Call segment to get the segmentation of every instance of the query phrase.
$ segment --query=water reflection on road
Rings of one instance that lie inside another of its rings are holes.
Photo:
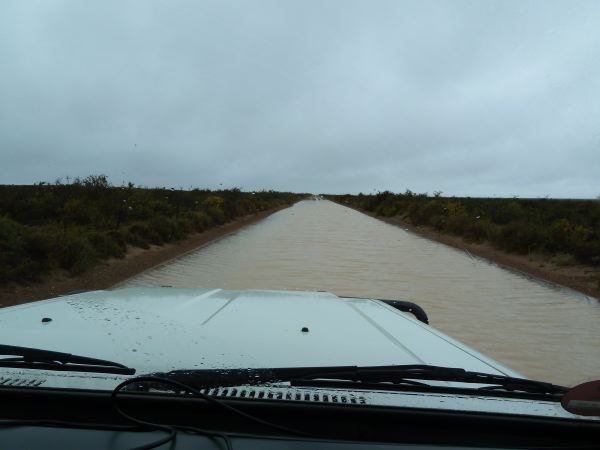
[[[279,289],[324,290],[340,295],[413,300],[425,308],[433,326],[530,377],[570,385],[600,375],[600,303],[571,290],[556,287],[503,269],[455,249],[420,237],[350,209],[328,201],[303,201],[260,222],[128,281],[126,286],[218,287],[232,289]]]

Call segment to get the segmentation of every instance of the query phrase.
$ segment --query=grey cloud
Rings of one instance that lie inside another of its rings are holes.
[[[106,173],[114,183],[130,180],[145,185],[263,188],[316,192],[371,192],[376,189],[427,191],[441,190],[450,195],[593,197],[600,194],[597,172],[600,162],[600,4],[594,1],[567,2],[531,1],[507,2],[453,1],[272,1],[86,2],[1,2],[0,10],[0,183],[26,183],[66,176]]]

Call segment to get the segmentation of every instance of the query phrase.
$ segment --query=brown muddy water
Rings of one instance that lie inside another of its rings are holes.
[[[600,302],[585,295],[510,271],[456,249],[418,236],[353,210],[325,200],[309,201],[300,202],[257,223],[129,280],[119,286],[217,287],[231,289],[325,290],[339,295],[411,300],[425,308],[433,326],[531,378],[571,385],[600,376]]]

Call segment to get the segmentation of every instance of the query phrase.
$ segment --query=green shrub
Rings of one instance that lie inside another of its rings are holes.
[[[439,224],[439,218],[443,218],[447,215],[442,202],[435,199],[426,202],[420,208],[416,208],[411,214],[411,218],[413,223],[417,225],[426,224],[431,224],[432,220],[430,220],[434,217],[438,218],[438,220],[432,222]]]
[[[148,223],[149,227],[159,235],[163,242],[169,242],[178,239],[180,235],[175,221],[164,216],[159,215],[152,218]]]
[[[523,254],[530,252],[534,249],[539,248],[539,244],[544,240],[541,233],[541,229],[527,222],[511,222],[502,228],[500,234],[500,241],[497,243],[504,249],[513,252]]]
[[[489,225],[487,222],[480,219],[472,220],[468,227],[464,230],[463,234],[466,238],[476,242],[483,242],[489,238]]]
[[[178,233],[181,237],[185,237],[186,236],[193,231],[193,225],[191,220],[185,217],[181,217],[176,220],[176,224],[178,232]]]
[[[446,216],[437,214],[439,215],[434,215],[430,217],[427,224],[430,226],[434,227],[436,230],[441,231],[445,229],[447,224],[447,220]]]
[[[398,216],[416,225],[429,225],[439,231],[451,233],[478,242],[488,241],[497,247],[509,252],[525,253],[533,251],[567,254],[572,256],[577,261],[589,264],[600,264],[600,202],[592,200],[550,199],[463,198],[435,196],[430,198],[425,194],[416,194],[408,190],[402,194],[397,194],[387,191],[371,195],[339,195],[330,197],[343,204],[370,211],[382,216]]]
[[[22,226],[7,217],[0,217],[0,283],[4,283],[13,279],[22,279],[25,272],[20,266],[26,262],[24,256],[25,243],[23,237]]]
[[[66,222],[70,224],[81,225],[86,225],[99,221],[99,212],[91,203],[81,198],[75,198],[67,201],[63,208],[63,217]]]
[[[125,241],[120,233],[116,231],[102,232],[95,231],[89,233],[89,240],[92,245],[93,246],[97,256],[104,259],[111,257],[120,258],[124,257],[126,250]]]
[[[5,258],[17,255],[23,252],[24,248],[24,241],[23,236],[25,228],[21,225],[7,217],[0,216],[0,255]]]
[[[206,208],[206,213],[211,217],[212,221],[216,224],[223,224],[228,221],[227,220],[227,219],[224,212],[219,208],[216,207]]]
[[[56,245],[55,253],[57,256],[58,262],[61,267],[67,270],[73,275],[81,274],[96,264],[98,259],[98,255],[90,241],[80,232],[76,231],[72,231],[65,234]]]
[[[126,233],[125,238],[127,243],[135,247],[138,247],[144,249],[149,249],[150,247],[150,243],[140,235],[133,233]]]
[[[450,215],[447,220],[446,226],[446,230],[453,234],[460,235],[471,226],[472,218],[461,212],[461,213],[454,215]]]
[[[227,222],[227,217],[225,213],[224,208],[225,203],[224,199],[219,196],[213,195],[209,195],[203,202],[202,200],[201,206],[204,212],[209,215],[212,220],[215,224],[222,224]]]
[[[206,212],[202,211],[198,211],[193,214],[193,222],[194,228],[198,231],[203,231],[212,227],[214,223],[212,217],[207,214]]]
[[[147,223],[135,223],[130,226],[126,232],[126,241],[132,245],[143,248],[148,248],[150,244],[154,244],[159,245],[163,243],[163,240],[159,233],[154,230]]]
[[[76,178],[70,183],[64,183],[60,180],[53,184],[43,182],[33,185],[0,185],[0,283],[29,281],[38,278],[52,268],[61,267],[75,274],[83,272],[100,260],[112,257],[122,257],[126,251],[126,244],[147,248],[152,244],[158,245],[184,237],[193,230],[202,231],[240,216],[292,203],[303,195],[268,191],[245,193],[237,189],[214,191],[196,189],[188,191],[159,188],[136,188],[132,183],[119,187],[111,186],[105,175],[92,175],[84,178]]]

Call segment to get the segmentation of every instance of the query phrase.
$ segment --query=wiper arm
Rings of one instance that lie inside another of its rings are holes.
[[[175,380],[198,388],[225,387],[246,384],[255,385],[276,382],[289,382],[293,385],[301,385],[308,386],[314,383],[325,381],[336,381],[373,384],[382,383],[396,385],[407,384],[429,386],[418,380],[439,381],[486,385],[477,389],[490,389],[554,395],[566,392],[567,388],[549,383],[500,375],[469,371],[459,368],[424,365],[391,365],[389,366],[338,366],[283,368],[190,370],[178,370],[165,373],[156,373],[151,375]]]
[[[119,363],[100,359],[66,353],[33,348],[0,344],[0,355],[12,355],[14,356],[0,359],[0,367],[20,368],[46,370],[63,371],[88,372],[132,375],[135,374],[135,370]]]
[[[325,369],[337,370],[344,371],[356,369],[356,366],[335,366],[333,367],[304,367],[282,368],[258,368],[236,369],[176,370],[165,373],[160,372],[148,374],[150,376],[170,379],[198,388],[225,387],[245,384],[256,385],[274,382],[281,382],[290,381],[299,377],[308,376],[312,374],[320,373]]]
[[[400,365],[398,366],[370,367],[358,368],[350,372],[319,375],[300,378],[294,381],[304,384],[311,381],[320,379],[350,381],[368,383],[382,383],[401,384],[409,380],[418,380],[437,381],[485,385],[477,388],[479,390],[499,390],[554,395],[563,394],[568,391],[568,388],[545,382],[482,372],[468,371],[464,369],[438,366],[420,365]]]

